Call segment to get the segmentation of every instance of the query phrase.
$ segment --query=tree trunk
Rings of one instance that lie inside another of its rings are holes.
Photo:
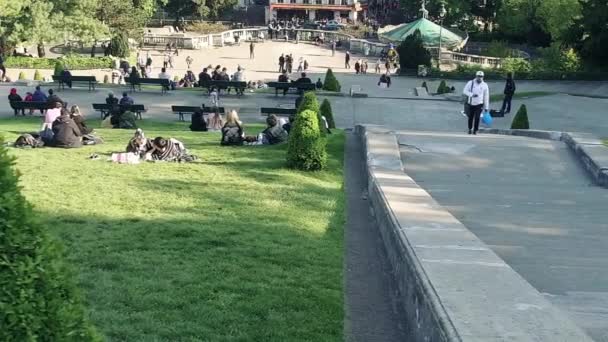
[[[37,46],[38,56],[41,58],[45,57],[46,53],[45,52],[45,48],[44,43],[39,43]]]

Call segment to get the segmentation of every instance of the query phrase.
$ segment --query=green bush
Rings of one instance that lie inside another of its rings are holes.
[[[317,113],[319,123],[319,127],[324,127],[323,122],[321,117],[320,108],[316,95],[313,91],[309,91],[304,93],[302,100],[297,110],[297,115],[306,110],[310,110]],[[325,136],[325,130],[321,129],[321,134]]]
[[[58,61],[73,70],[97,69],[104,68],[112,68],[112,59],[109,57],[96,57],[68,56],[57,59],[58,58],[15,57],[7,57],[5,61],[5,66],[8,68],[35,69],[54,69]]]
[[[128,58],[130,53],[129,49],[128,38],[125,33],[120,33],[112,38],[111,43],[111,50],[110,52],[112,56],[124,58]]]
[[[57,60],[55,63],[54,70],[54,76],[60,76],[65,69],[65,67],[62,61],[61,60]]]
[[[336,128],[332,110],[330,102],[326,99],[324,99],[320,107],[320,111],[321,115],[325,117],[327,121],[329,128],[332,129]]]
[[[106,75],[104,75],[103,82],[105,84],[109,83],[109,77],[106,73]]]
[[[525,104],[522,104],[514,118],[511,127],[511,129],[529,129],[529,124],[527,112],[527,108],[526,108]]]
[[[576,52],[572,49],[562,49],[558,43],[553,43],[552,45],[546,48],[539,48],[538,51],[541,57],[536,63],[536,70],[568,72],[575,72],[581,70],[581,63],[580,58]]]
[[[417,70],[419,65],[431,66],[431,54],[424,46],[420,30],[416,30],[413,34],[409,36],[398,46],[397,51],[399,55],[399,59],[401,70],[412,69]]]
[[[450,92],[450,88],[446,85],[446,81],[444,80],[442,80],[439,85],[437,90],[437,94],[443,94],[448,93]]]
[[[506,58],[501,61],[502,70],[503,70],[505,74],[511,71],[514,75],[531,73],[532,67],[531,63],[527,60],[523,58]]]
[[[326,73],[325,78],[323,85],[323,89],[329,91],[333,91],[337,92],[341,91],[341,86],[340,84],[333,73],[332,69],[330,68],[329,68]]]
[[[506,41],[500,41],[492,40],[488,45],[481,54],[485,56],[504,58],[516,56],[518,54],[512,49],[511,49]]]
[[[35,70],[34,76],[34,80],[37,81],[42,81],[43,79],[43,78],[40,72],[38,71],[40,70]]]
[[[60,248],[45,232],[42,226],[34,220],[32,210],[21,193],[18,183],[18,175],[14,168],[14,159],[8,156],[7,150],[0,140],[0,227],[0,287],[2,295],[0,297],[0,341],[98,341],[102,340],[88,320],[79,294],[69,271],[63,262]]]
[[[319,126],[318,114],[311,110],[304,110],[298,114],[289,136],[287,151],[287,166],[291,168],[307,171],[312,171],[321,170],[325,168],[327,164],[326,140],[321,135],[321,130]]]
[[[23,71],[19,73],[18,78],[20,80],[25,80],[26,78],[25,71],[24,73]]]

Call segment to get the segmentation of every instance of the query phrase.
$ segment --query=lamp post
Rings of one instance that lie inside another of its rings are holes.
[[[439,46],[437,60],[437,68],[440,69],[441,56],[442,42],[442,32],[443,26],[442,28],[443,21],[447,13],[444,2],[442,0],[441,5],[441,7],[439,11],[439,21],[440,27],[439,42]]]

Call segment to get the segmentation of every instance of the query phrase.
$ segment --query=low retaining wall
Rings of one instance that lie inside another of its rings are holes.
[[[503,341],[520,342],[539,341],[562,342],[586,342],[591,340],[561,312],[552,306],[542,295],[523,279],[479,239],[439,204],[411,178],[404,173],[396,136],[389,131],[372,126],[357,126],[356,131],[360,136],[366,153],[369,197],[397,282],[400,293],[400,304],[406,314],[406,327],[409,341],[415,342],[460,341],[482,341],[486,342]]]
[[[552,131],[533,130],[501,129],[489,129],[480,129],[480,132],[485,133],[506,135],[521,136],[548,140],[563,141],[571,149],[583,166],[588,172],[595,183],[603,187],[608,188],[608,147],[604,145],[602,141],[592,134],[586,133],[576,133]]]

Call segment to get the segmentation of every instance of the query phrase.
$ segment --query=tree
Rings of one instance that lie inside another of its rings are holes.
[[[529,123],[527,113],[527,109],[525,105],[526,104],[522,104],[514,118],[512,122],[511,129],[529,129]]]
[[[321,131],[318,122],[318,114],[311,110],[305,110],[298,114],[289,136],[287,151],[287,166],[291,168],[307,171],[311,171],[322,170],[327,164],[326,140],[321,135]]]
[[[202,19],[205,18],[217,19],[224,11],[231,9],[237,4],[237,0],[215,0],[211,1],[203,0],[161,0],[166,11],[173,14],[176,21],[183,16],[195,15]]]
[[[297,115],[306,110],[310,110],[317,113],[318,121],[318,126],[321,127],[321,134],[325,136],[326,132],[323,128],[324,128],[324,124],[321,115],[319,104],[316,95],[313,91],[309,91],[303,94],[303,98],[300,104],[297,109]]]
[[[418,65],[431,66],[431,56],[429,51],[424,47],[420,30],[416,30],[413,34],[409,36],[398,46],[397,51],[399,55],[401,70],[412,69],[417,69]]]
[[[14,159],[8,156],[7,150],[0,140],[0,218],[0,288],[2,292],[0,299],[0,341],[101,341],[101,337],[96,332],[88,320],[79,295],[70,273],[63,261],[59,246],[47,236],[43,228],[33,217],[32,210],[21,193],[18,184],[18,175],[14,168]]]
[[[131,37],[139,37],[141,30],[148,22],[155,12],[157,4],[156,0],[105,0],[98,8],[96,12],[96,17],[103,22],[114,32],[121,32],[126,33]]]
[[[329,128],[332,129],[336,128],[332,110],[330,102],[326,99],[324,99],[320,107],[320,114],[326,118],[328,125]]]
[[[118,57],[129,57],[130,51],[128,41],[128,36],[124,33],[119,33],[113,37],[111,41],[111,52],[110,50],[111,55]]]
[[[581,15],[574,23],[571,28],[568,42],[574,46],[580,52],[584,59],[596,64],[608,66],[608,28],[606,24],[608,21],[608,3],[604,0],[580,0],[581,10]]]
[[[340,92],[341,88],[340,84],[333,73],[332,69],[330,68],[329,68],[326,73],[325,78],[323,85],[323,89],[329,91]]]

